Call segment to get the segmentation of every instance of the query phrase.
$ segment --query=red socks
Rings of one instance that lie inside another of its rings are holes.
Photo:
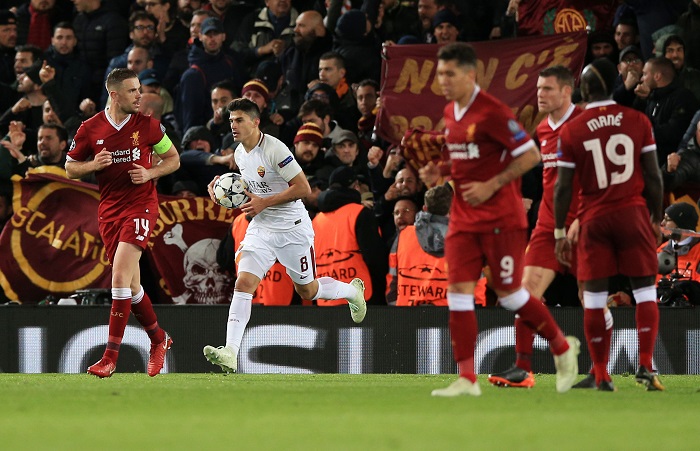
[[[153,309],[151,301],[149,297],[145,292],[141,291],[143,293],[143,297],[139,302],[131,304],[131,310],[148,335],[152,343],[161,343],[165,337],[165,332],[158,326],[157,317]]]
[[[609,357],[609,352],[610,342],[608,337],[612,334],[605,330],[605,324],[604,309],[584,309],[584,329],[590,355],[593,362],[594,373],[596,378],[596,385],[603,381],[610,381],[610,377],[607,372],[607,365]]]
[[[115,363],[117,362],[120,345],[123,338],[125,328],[127,324],[131,310],[131,298],[125,299],[113,299],[109,323],[109,333],[108,342],[104,354],[104,358],[108,359]]]
[[[474,366],[474,353],[478,331],[478,328],[475,313],[472,309],[471,311],[449,311],[449,327],[454,358],[458,365],[460,377],[465,377],[472,383],[476,381],[476,376]]]
[[[641,302],[636,305],[636,322],[639,346],[639,364],[645,367],[652,372],[652,356],[658,332],[659,312],[657,302]]]
[[[569,347],[561,330],[556,323],[545,305],[539,300],[531,296],[526,304],[516,312],[526,324],[541,336],[547,340],[554,355],[560,355],[567,351]]]
[[[515,323],[515,342],[516,358],[515,365],[519,368],[531,373],[531,359],[533,352],[533,345],[535,337],[535,333],[522,318],[516,316]]]

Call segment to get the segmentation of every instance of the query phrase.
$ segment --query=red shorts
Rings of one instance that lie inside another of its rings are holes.
[[[137,213],[108,222],[104,221],[99,221],[99,231],[103,241],[108,259],[112,264],[119,242],[124,242],[134,244],[145,250],[159,214],[157,209],[154,214],[145,212]]]
[[[552,229],[536,227],[532,233],[525,254],[525,266],[542,267],[563,274],[571,273],[575,278],[577,274],[576,245],[572,246],[572,257],[571,268],[560,264],[556,258],[555,251],[555,241]]]
[[[649,212],[645,206],[635,206],[624,208],[611,213],[592,218],[581,225],[580,239],[578,246],[578,272],[579,280],[586,281],[605,278],[620,274],[630,277],[656,276],[658,265],[656,253],[656,241],[649,217]]]
[[[521,286],[524,258],[524,252],[527,242],[527,231],[523,229],[516,229],[492,233],[448,232],[445,241],[445,255],[448,271],[448,280],[450,284],[464,282],[476,281],[480,279],[482,270],[486,264],[490,267],[492,275],[491,285],[493,289],[507,291],[514,290]]]

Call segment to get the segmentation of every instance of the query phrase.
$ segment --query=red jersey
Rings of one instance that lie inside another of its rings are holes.
[[[559,155],[558,164],[564,167],[575,168],[581,186],[580,197],[581,204],[579,217],[582,222],[615,210],[623,206],[645,206],[646,202],[642,194],[644,182],[641,166],[641,154],[656,149],[651,123],[646,115],[633,109],[618,105],[612,100],[590,103],[582,114],[565,124],[560,133]]]
[[[557,157],[559,133],[565,123],[581,114],[582,110],[572,104],[563,117],[556,123],[552,122],[549,116],[543,119],[536,128],[536,134],[540,142],[540,149],[543,165],[543,194],[538,213],[537,226],[553,231],[555,227],[553,208],[554,188],[558,173],[557,164]],[[569,226],[576,218],[579,204],[578,199],[579,186],[578,177],[574,177],[572,190],[573,196],[566,222]]]
[[[533,140],[516,120],[510,108],[477,86],[469,104],[460,112],[455,102],[449,102],[444,111],[446,140],[446,147],[451,164],[451,174],[455,187],[455,192],[450,213],[450,230],[479,233],[492,232],[496,229],[527,229],[527,221],[522,201],[521,184],[520,179],[513,180],[499,190],[488,200],[477,206],[471,206],[462,197],[461,184],[476,181],[484,182],[503,171],[514,159],[536,145]]]
[[[104,149],[112,153],[113,163],[102,170],[95,173],[100,191],[100,200],[98,212],[100,221],[109,221],[137,212],[142,212],[146,210],[157,211],[158,203],[155,182],[151,180],[143,184],[132,184],[128,171],[135,168],[132,164],[136,163],[148,169],[152,166],[152,146],[160,142],[164,135],[165,130],[158,120],[138,113],[129,115],[122,124],[117,124],[103,111],[83,122],[77,131],[67,157],[69,161],[87,161]]]

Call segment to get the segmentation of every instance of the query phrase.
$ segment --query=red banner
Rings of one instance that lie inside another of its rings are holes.
[[[13,215],[0,236],[0,284],[9,299],[31,304],[37,303],[49,295],[66,297],[81,289],[110,288],[111,268],[98,232],[97,213],[99,194],[96,186],[67,179],[64,171],[54,168],[43,167],[31,171],[26,178],[14,177]],[[216,266],[216,250],[238,210],[226,210],[205,197],[183,198],[160,196],[159,217],[150,240],[146,258],[142,258],[141,265],[152,263],[152,272],[166,297],[159,297],[158,302],[191,303],[229,303],[234,279]]]
[[[230,303],[234,279],[226,272],[221,270],[216,262],[216,255],[220,242],[229,233],[229,227],[239,210],[229,210],[214,204],[208,197],[178,198],[167,196],[159,196],[160,203],[158,219],[149,243],[150,255],[155,267],[154,273],[161,275],[161,287],[165,287],[174,304],[207,304]]]
[[[42,167],[29,172],[27,178],[13,177],[13,215],[0,236],[0,283],[9,299],[29,303],[37,303],[49,295],[68,296],[81,288],[110,288],[111,271],[98,230],[96,214],[99,196],[94,186],[65,179],[65,171],[51,167]]]
[[[528,131],[532,131],[543,116],[537,113],[536,86],[539,71],[550,66],[560,64],[570,68],[576,76],[581,72],[586,51],[586,32],[578,32],[545,36],[522,37],[515,39],[471,43],[478,54],[477,81],[481,87],[500,99],[512,108],[516,116]],[[446,101],[442,95],[436,75],[438,45],[432,44],[418,45],[393,45],[385,48],[386,56],[383,62],[383,75],[381,95],[382,105],[378,119],[378,133],[385,139],[395,144],[399,143],[408,128],[421,128],[427,130],[444,130],[442,115]]]

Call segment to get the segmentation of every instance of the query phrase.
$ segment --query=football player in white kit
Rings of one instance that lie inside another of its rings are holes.
[[[228,106],[230,124],[234,139],[240,143],[235,150],[234,158],[243,178],[248,184],[249,201],[241,206],[242,212],[252,218],[244,238],[236,252],[238,274],[228,316],[226,345],[218,347],[205,346],[203,350],[205,357],[212,363],[218,365],[226,372],[237,372],[237,358],[244,331],[250,318],[253,294],[264,276],[277,260],[285,266],[297,292],[304,299],[347,299],[353,321],[360,324],[366,315],[365,291],[364,282],[357,277],[348,284],[329,277],[316,278],[314,243],[314,232],[310,218],[301,200],[312,192],[304,173],[286,145],[274,137],[259,131],[260,111],[255,103],[245,98],[240,98],[232,101]],[[215,200],[213,189],[217,176],[208,186],[210,197]]]

